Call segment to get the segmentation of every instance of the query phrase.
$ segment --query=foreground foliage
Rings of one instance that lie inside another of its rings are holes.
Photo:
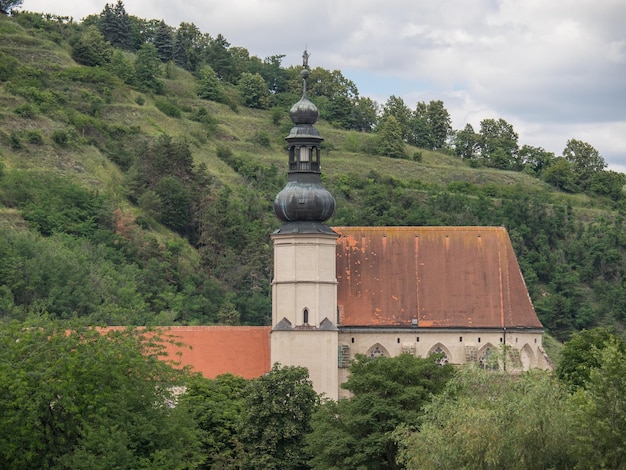
[[[422,407],[431,400],[432,396],[443,391],[446,381],[451,377],[453,370],[451,365],[439,366],[435,357],[419,358],[404,354],[393,358],[384,357],[376,358],[358,356],[350,367],[350,377],[341,387],[351,392],[351,396],[338,402],[328,401],[320,405],[313,418],[313,431],[307,438],[307,447],[312,456],[311,463],[313,469],[398,469],[396,463],[397,441],[392,432],[402,423],[415,428],[421,421]]]
[[[15,469],[50,468],[101,469],[119,468],[172,469],[194,468],[201,459],[195,426],[183,407],[176,407],[175,386],[184,385],[185,374],[162,360],[163,341],[152,333],[127,330],[100,332],[92,328],[72,327],[42,320],[33,325],[14,322],[0,325],[0,467]]]

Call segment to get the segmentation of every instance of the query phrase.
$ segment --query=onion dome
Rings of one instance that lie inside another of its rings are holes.
[[[312,125],[319,119],[319,112],[316,106],[308,99],[306,91],[306,81],[310,73],[307,69],[303,69],[301,73],[303,80],[303,94],[301,99],[291,107],[289,114],[292,120],[295,125]]]
[[[276,217],[284,223],[279,232],[291,231],[304,232],[333,232],[322,223],[326,221],[333,215],[335,208],[335,199],[323,186],[321,182],[321,170],[320,147],[323,140],[313,125],[319,117],[319,112],[317,108],[308,98],[306,92],[307,79],[310,74],[307,61],[309,54],[305,51],[304,56],[304,68],[301,73],[303,81],[303,92],[301,100],[293,105],[289,113],[294,125],[286,139],[289,149],[289,163],[288,182],[276,197],[273,206]]]

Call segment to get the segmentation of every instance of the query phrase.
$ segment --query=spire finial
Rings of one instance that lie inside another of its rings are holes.
[[[310,56],[310,53],[308,53],[306,44],[305,47],[305,49],[302,56],[303,60],[303,66],[304,68],[308,68],[308,60]]]

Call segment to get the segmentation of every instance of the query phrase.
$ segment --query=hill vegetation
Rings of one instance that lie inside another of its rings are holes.
[[[223,36],[201,33],[192,22],[176,26],[129,16],[120,1],[79,22],[51,14],[20,12],[0,17],[0,265],[0,318],[22,320],[45,313],[55,317],[109,325],[220,324],[268,324],[270,317],[271,248],[268,235],[279,226],[270,209],[274,197],[286,182],[285,138],[291,126],[287,111],[301,94],[300,68],[281,66],[281,54],[262,59],[250,55],[244,47],[231,46]],[[337,199],[337,211],[330,225],[505,225],[508,230],[538,315],[549,332],[562,341],[579,329],[608,324],[622,330],[626,316],[624,208],[624,175],[606,170],[604,160],[590,144],[571,138],[560,157],[533,146],[520,145],[513,127],[502,119],[485,119],[477,133],[470,125],[454,131],[443,102],[418,103],[414,111],[394,95],[382,106],[359,94],[356,85],[336,70],[312,69],[307,91],[322,113],[318,128],[323,138],[324,183]]]

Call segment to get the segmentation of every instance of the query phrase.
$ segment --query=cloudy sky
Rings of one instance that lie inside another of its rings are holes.
[[[260,58],[284,53],[283,65],[299,64],[305,45],[311,54],[309,65],[339,70],[356,84],[361,95],[368,96],[383,105],[390,95],[400,96],[412,110],[418,101],[442,100],[451,115],[454,129],[460,129],[470,122],[478,132],[480,120],[487,118],[503,118],[513,125],[519,136],[519,143],[539,146],[560,155],[568,139],[575,138],[594,145],[613,170],[626,172],[626,0],[322,0],[306,2],[286,0],[124,0],[127,13],[146,19],[163,19],[172,26],[191,21],[202,31],[211,35],[223,34],[232,46],[244,47]],[[22,10],[54,13],[71,16],[78,20],[101,11],[108,0],[24,0]]]

